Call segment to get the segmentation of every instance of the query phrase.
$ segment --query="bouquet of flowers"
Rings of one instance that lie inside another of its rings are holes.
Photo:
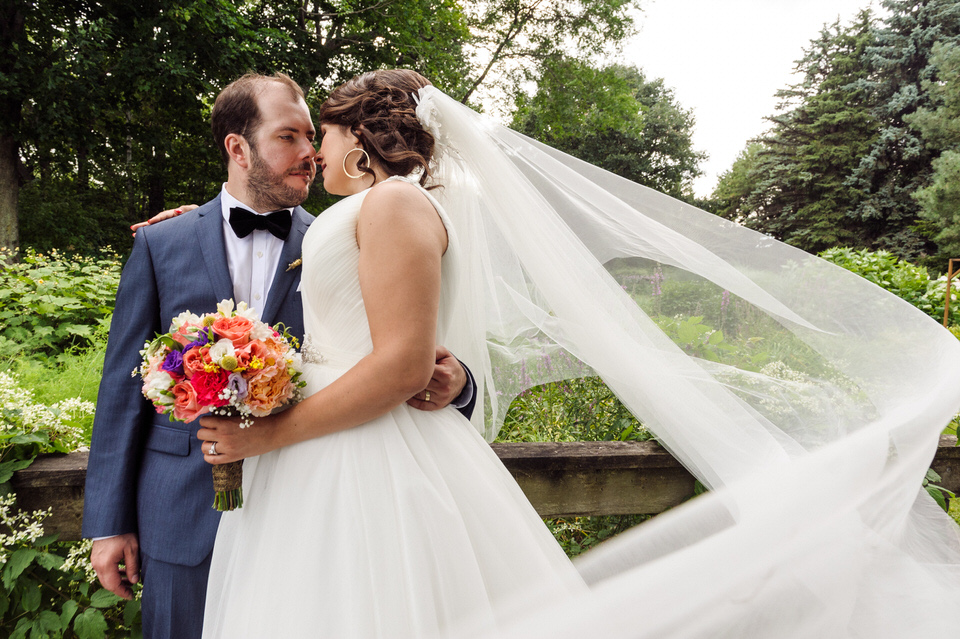
[[[143,360],[139,372],[143,380],[142,393],[154,406],[157,412],[178,421],[193,421],[203,414],[240,415],[242,428],[251,425],[254,417],[262,417],[285,405],[294,403],[300,399],[301,359],[295,348],[296,340],[280,325],[272,327],[256,319],[256,313],[243,302],[235,306],[233,300],[222,300],[216,312],[199,316],[187,311],[174,318],[168,332],[145,344],[141,353]],[[242,461],[213,466],[215,497],[214,508],[221,511],[242,507]]]

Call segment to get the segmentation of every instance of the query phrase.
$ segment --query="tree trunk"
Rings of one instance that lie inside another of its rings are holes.
[[[165,203],[165,188],[166,156],[165,149],[154,147],[152,151],[153,158],[147,179],[148,197],[146,217],[151,217],[162,211],[166,208]]]
[[[19,246],[18,221],[18,205],[19,183],[17,172],[17,154],[18,146],[12,134],[0,134],[0,247],[13,251]]]
[[[19,128],[21,117],[22,101],[18,96],[7,93],[0,102],[0,247],[12,250],[19,246],[18,220],[18,198],[19,192],[18,159],[19,146],[15,136]],[[0,49],[6,53],[0,58],[0,76],[11,76],[16,69],[15,56],[11,52],[16,50],[15,45],[25,38],[24,5],[21,0],[4,0],[0,5]]]

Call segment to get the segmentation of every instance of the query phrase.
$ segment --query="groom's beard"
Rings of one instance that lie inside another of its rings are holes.
[[[251,167],[247,177],[247,188],[251,200],[250,205],[261,211],[267,211],[299,206],[307,197],[310,190],[291,187],[283,181],[290,172],[309,172],[312,181],[315,175],[315,163],[308,161],[282,172],[274,172],[268,167],[259,154],[255,147],[251,147]]]

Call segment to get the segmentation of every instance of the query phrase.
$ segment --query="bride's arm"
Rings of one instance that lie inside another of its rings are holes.
[[[333,383],[285,412],[258,421],[250,428],[240,430],[232,420],[204,417],[198,438],[217,442],[218,456],[205,456],[210,463],[226,463],[358,425],[379,416],[400,405],[428,385],[435,366],[435,339],[440,290],[440,262],[447,243],[446,231],[436,211],[419,189],[403,182],[393,181],[376,186],[365,198],[358,220],[357,239],[360,249],[360,283],[374,350]]]

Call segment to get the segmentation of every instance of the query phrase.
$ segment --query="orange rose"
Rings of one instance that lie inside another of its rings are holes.
[[[261,371],[248,382],[248,389],[245,402],[251,409],[251,413],[256,416],[265,416],[291,398],[293,393],[293,389],[289,375],[285,369],[275,366],[268,366]]]
[[[253,327],[253,322],[245,317],[239,316],[225,318],[220,318],[215,321],[212,326],[215,333],[222,338],[231,340],[236,348],[247,344],[250,340],[250,332]]]
[[[174,386],[172,390],[174,397],[174,406],[173,413],[175,418],[187,422],[194,421],[201,414],[205,411],[205,407],[199,404],[196,393],[192,385],[186,381],[181,381]]]
[[[188,350],[183,354],[183,362],[184,374],[189,380],[195,373],[204,371],[205,360],[203,351],[208,350],[203,348],[196,347]]]
[[[171,334],[172,339],[184,346],[196,340],[197,336],[196,332],[203,327],[195,324],[184,323],[177,332]]]
[[[268,353],[262,342],[258,341],[252,341],[236,349],[234,354],[238,362],[238,366],[245,369],[249,367],[251,360],[256,356],[262,363],[266,360]]]

